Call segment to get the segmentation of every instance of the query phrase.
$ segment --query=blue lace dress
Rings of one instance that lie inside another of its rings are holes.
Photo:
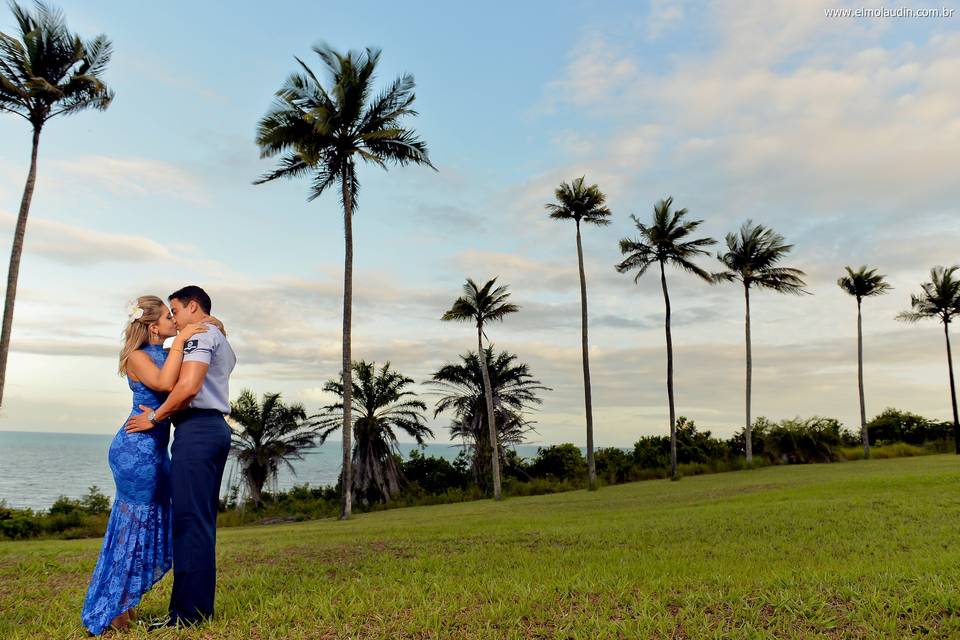
[[[149,431],[129,434],[121,427],[109,448],[109,462],[116,485],[116,494],[100,553],[82,609],[82,623],[92,634],[99,635],[108,628],[112,619],[138,604],[143,596],[172,566],[171,529],[172,522],[169,480],[170,462],[168,451],[170,421],[164,421]],[[166,396],[128,378],[129,385],[133,393],[133,414],[140,412],[139,405],[158,408]],[[166,361],[166,352],[158,345],[144,345],[143,349],[160,368]]]

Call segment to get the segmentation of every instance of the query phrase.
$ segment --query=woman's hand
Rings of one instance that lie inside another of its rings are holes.
[[[209,322],[215,326],[225,335],[227,334],[226,330],[222,322],[216,317],[211,315],[207,315],[204,319],[204,322]]]
[[[184,343],[196,334],[208,332],[203,323],[191,323],[186,326],[178,333],[177,340]]]

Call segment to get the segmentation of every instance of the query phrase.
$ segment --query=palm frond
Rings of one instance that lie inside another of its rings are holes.
[[[10,6],[19,27],[19,37],[0,33],[0,111],[14,113],[28,120],[39,130],[49,119],[61,115],[67,115],[87,109],[105,110],[112,102],[114,95],[101,78],[111,58],[113,46],[106,36],[100,35],[84,43],[79,36],[70,32],[62,12],[38,1],[32,12],[14,1]]]
[[[585,186],[585,176],[580,176],[569,183],[563,182],[555,191],[556,202],[546,204],[545,209],[549,212],[551,219],[574,219],[578,224],[582,222],[602,226],[610,224],[611,211],[605,205],[606,197],[596,184]]]
[[[805,289],[804,272],[795,268],[778,266],[793,248],[782,236],[769,228],[755,223],[748,219],[737,232],[727,234],[725,239],[727,248],[725,252],[718,253],[717,258],[726,269],[722,272],[714,275],[717,280],[736,281],[742,282],[746,288],[753,287],[767,289],[781,293],[799,295],[809,293]]]
[[[358,202],[360,184],[355,168],[355,157],[385,169],[390,165],[422,164],[433,167],[429,160],[426,146],[412,130],[402,127],[400,120],[417,114],[411,108],[414,98],[412,77],[404,73],[375,98],[371,98],[380,51],[373,48],[342,53],[322,42],[312,47],[325,67],[327,78],[321,79],[301,58],[296,58],[300,71],[290,75],[277,94],[274,103],[258,124],[256,140],[264,159],[292,150],[301,162],[292,170],[287,156],[278,168],[255,181],[257,185],[279,177],[293,177],[313,172],[308,201],[312,201],[334,186],[346,184],[355,212]],[[342,188],[339,196],[343,205]]]
[[[911,295],[911,310],[902,312],[895,317],[899,320],[913,322],[929,318],[938,318],[943,324],[949,324],[960,312],[960,280],[957,276],[957,272],[960,266],[956,265],[949,267],[937,266],[931,269],[930,275],[931,281],[921,284],[921,293]]]

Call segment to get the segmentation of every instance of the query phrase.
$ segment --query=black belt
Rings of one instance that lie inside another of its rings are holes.
[[[209,417],[218,416],[223,417],[225,414],[221,411],[216,409],[198,408],[187,408],[177,412],[172,416],[175,422],[179,419],[180,421],[195,417]]]

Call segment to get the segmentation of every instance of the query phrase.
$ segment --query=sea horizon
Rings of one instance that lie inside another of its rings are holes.
[[[76,499],[86,494],[92,485],[112,499],[116,490],[107,459],[109,445],[115,434],[12,430],[0,428],[0,501],[12,508],[46,510],[61,496]],[[313,487],[336,485],[342,453],[340,440],[328,440],[324,444],[304,452],[304,459],[293,462],[294,472],[282,467],[273,489],[286,491],[294,486],[308,484]],[[455,460],[463,444],[448,442],[431,442],[421,446],[414,442],[399,442],[398,447],[405,460],[415,448],[425,455]],[[232,456],[228,461],[221,486],[220,496],[226,495],[232,485],[239,484],[239,471]],[[552,445],[543,443],[525,443],[514,447],[521,457],[530,458],[536,455],[538,448]],[[584,454],[586,447],[579,447]]]

